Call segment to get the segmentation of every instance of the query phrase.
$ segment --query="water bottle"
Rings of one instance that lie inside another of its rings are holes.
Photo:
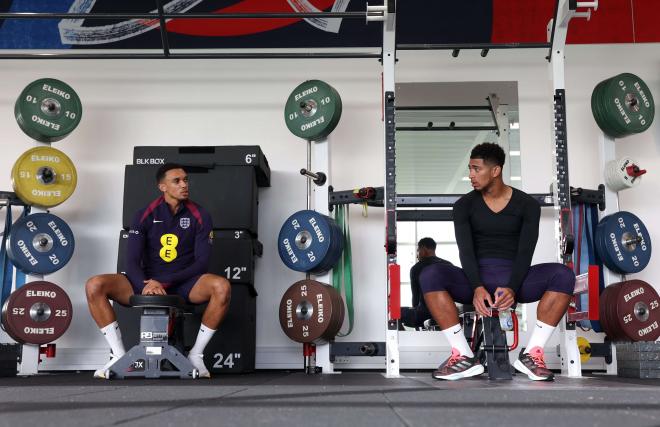
[[[504,310],[499,310],[499,318],[500,326],[503,331],[512,331],[513,329],[512,309],[508,309]]]

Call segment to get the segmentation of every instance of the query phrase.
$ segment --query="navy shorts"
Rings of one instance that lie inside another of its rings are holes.
[[[170,295],[179,295],[183,297],[187,303],[190,303],[189,296],[190,292],[201,276],[202,275],[197,275],[185,281],[166,288],[166,292]]]
[[[515,301],[521,303],[528,303],[539,301],[546,291],[553,291],[573,295],[575,284],[575,275],[571,269],[560,263],[544,263],[531,266],[515,296]],[[455,301],[464,304],[472,304],[473,298],[473,289],[462,269],[452,265],[438,264],[428,265],[420,275],[419,281],[423,293],[438,291],[447,291]],[[502,259],[479,259],[479,266],[480,277],[485,288],[492,295],[497,287],[504,287],[508,283],[514,261]]]
[[[190,292],[201,276],[202,275],[197,275],[183,282],[168,286],[165,289],[168,295],[178,295],[182,296],[187,303],[190,303],[189,296]],[[131,284],[133,288],[133,292],[136,294],[140,294],[140,292]]]

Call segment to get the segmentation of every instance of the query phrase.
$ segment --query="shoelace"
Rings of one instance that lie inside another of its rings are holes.
[[[545,362],[541,353],[535,354],[528,353],[530,357],[536,365],[541,368],[546,368]]]
[[[461,361],[464,356],[463,356],[458,353],[452,353],[452,354],[448,360],[446,366],[449,367],[450,367],[457,363]]]

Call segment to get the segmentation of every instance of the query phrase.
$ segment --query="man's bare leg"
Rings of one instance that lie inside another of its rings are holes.
[[[86,283],[85,288],[89,310],[92,317],[95,321],[100,329],[116,321],[116,315],[109,301],[113,300],[128,306],[130,297],[134,293],[131,285],[126,276],[119,274],[104,274],[91,277]]]
[[[447,339],[452,348],[457,350],[462,355],[473,358],[474,354],[469,345],[459,322],[458,311],[451,295],[446,291],[432,291],[424,294],[425,301],[430,312],[436,322]]]
[[[546,291],[543,295],[537,307],[537,319],[548,325],[556,326],[566,312],[570,302],[571,296],[564,293],[550,291]]]
[[[189,353],[188,358],[198,370],[201,378],[210,377],[210,374],[203,362],[203,351],[225,316],[227,312],[231,296],[231,287],[229,281],[222,277],[212,274],[204,274],[198,280],[193,287],[188,297],[189,301],[195,304],[200,304],[208,301],[208,305],[204,312],[197,338],[193,347]]]
[[[118,274],[105,274],[103,275],[94,276],[87,281],[85,288],[90,313],[100,329],[111,349],[111,356],[109,361],[100,369],[94,373],[94,377],[99,378],[105,378],[105,374],[108,370],[119,358],[125,354],[125,349],[121,337],[121,332],[117,323],[115,314],[109,300],[113,300],[128,306],[130,296],[134,294],[130,283],[124,275]]]
[[[434,291],[424,294],[426,304],[433,318],[443,331],[459,323],[458,311],[453,299],[447,291]]]
[[[553,291],[545,291],[539,303],[537,309],[537,321],[528,344],[525,349],[525,353],[529,353],[530,350],[536,347],[543,349],[546,343],[554,331],[557,325],[565,313],[570,302],[571,296],[567,294]]]

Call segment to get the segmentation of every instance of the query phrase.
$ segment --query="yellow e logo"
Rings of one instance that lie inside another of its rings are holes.
[[[178,245],[178,237],[173,234],[165,234],[160,237],[160,242],[162,246],[159,252],[160,257],[166,262],[171,262],[176,259],[178,254],[176,250],[176,246]]]

